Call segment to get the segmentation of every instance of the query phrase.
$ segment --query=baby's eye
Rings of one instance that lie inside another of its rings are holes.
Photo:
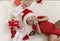
[[[35,16],[34,15],[34,17],[35,17]]]

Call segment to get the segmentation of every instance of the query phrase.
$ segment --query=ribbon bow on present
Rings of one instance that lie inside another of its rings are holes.
[[[12,36],[10,37],[13,38],[15,36],[16,32],[13,31],[15,31],[14,28],[14,27],[21,28],[19,25],[19,21],[17,20],[13,20],[15,19],[12,20],[8,22],[10,27]],[[29,39],[29,36],[26,34],[23,38],[22,40],[26,40]]]
[[[8,22],[10,27],[11,33],[11,38],[14,38],[15,34],[16,34],[16,32],[15,28],[21,28],[19,25],[19,21],[17,20],[13,20],[15,19],[12,20]]]
[[[20,28],[19,23],[19,22],[20,21],[16,20],[12,19],[14,20],[9,21],[9,26],[11,27],[15,27]]]
[[[17,29],[20,28],[21,28],[19,24],[19,21],[15,19],[17,18],[15,17],[12,15],[11,14],[11,19],[12,20],[8,21],[9,28],[10,27],[11,34],[11,38],[15,38],[14,37],[16,33],[16,29],[14,29],[17,28]]]

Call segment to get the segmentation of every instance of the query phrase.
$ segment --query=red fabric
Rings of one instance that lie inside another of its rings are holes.
[[[37,3],[42,3],[42,0],[37,0]]]
[[[38,24],[42,33],[48,36],[52,34],[54,34],[60,36],[60,30],[56,29],[54,24],[53,24],[48,21],[43,21],[45,22],[39,22]],[[32,27],[35,32],[36,32],[36,29],[34,25]],[[39,19],[40,17],[40,19],[44,17],[45,16],[41,17],[43,16],[38,16]]]
[[[19,21],[15,20],[12,20],[8,22],[10,27],[11,33],[11,37],[12,39],[15,35],[16,33],[16,29],[15,31],[14,27],[18,28],[22,28],[19,26]]]
[[[25,40],[29,39],[29,36],[27,35],[26,34],[23,38],[23,40]]]
[[[34,13],[30,10],[28,9],[26,9],[22,12],[23,14],[22,19],[22,21],[25,16],[26,15],[30,13]]]
[[[14,28],[12,27],[10,28],[11,32],[11,38],[13,38],[15,36],[16,32]]]
[[[15,0],[14,3],[17,7],[18,6],[21,4],[21,0]]]

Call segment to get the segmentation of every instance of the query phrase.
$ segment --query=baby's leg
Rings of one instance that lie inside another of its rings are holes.
[[[57,39],[58,36],[53,34],[49,36],[48,41],[58,41],[58,37]]]

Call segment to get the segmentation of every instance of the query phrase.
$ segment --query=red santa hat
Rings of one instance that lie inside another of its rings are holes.
[[[28,9],[26,9],[21,13],[23,13],[22,17],[22,21],[26,24],[27,24],[26,21],[26,19],[30,16],[36,15],[33,13],[34,12]]]

